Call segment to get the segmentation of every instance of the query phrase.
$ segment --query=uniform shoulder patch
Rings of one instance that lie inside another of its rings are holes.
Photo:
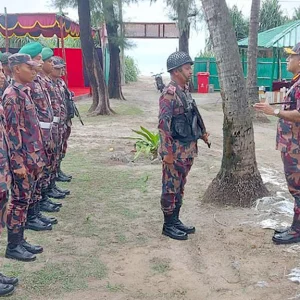
[[[166,93],[170,95],[175,95],[176,91],[176,87],[171,85],[169,85],[166,90]]]

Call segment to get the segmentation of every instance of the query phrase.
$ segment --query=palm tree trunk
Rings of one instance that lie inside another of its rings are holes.
[[[93,95],[93,101],[92,105],[89,110],[92,114],[96,114],[107,115],[112,112],[110,108],[106,84],[105,83],[103,71],[95,49],[91,31],[91,23],[90,6],[90,2],[85,0],[77,0],[78,4],[78,10],[80,29],[80,36],[84,60],[89,81],[92,89]]]
[[[110,61],[109,80],[108,87],[109,97],[117,99],[125,100],[122,92],[121,79],[120,51],[119,44],[118,46],[119,41],[118,28],[118,21],[115,14],[113,3],[113,1],[109,0],[102,0],[105,20],[108,38],[110,57]]]
[[[263,183],[256,163],[253,127],[246,92],[246,87],[235,34],[227,6],[225,0],[201,0],[206,20],[212,40],[212,44],[217,63],[223,103],[224,120],[223,127],[223,155],[221,169],[206,191],[203,200],[205,202],[214,202],[219,204],[248,207],[252,205],[253,201],[268,194],[267,190]]]
[[[260,4],[260,0],[252,0],[251,14],[250,19],[249,35],[248,56],[247,54],[248,67],[247,82],[248,98],[249,104],[253,104],[259,101],[257,86],[257,64],[258,44],[258,40],[259,18]]]
[[[259,17],[260,9],[260,0],[252,0],[251,14],[250,18],[249,35],[249,39],[247,59],[248,70],[247,71],[247,87],[248,99],[249,105],[259,102],[259,98],[257,86],[257,65],[258,43]],[[261,112],[257,111],[252,111],[253,120],[262,123],[270,123],[268,117]]]

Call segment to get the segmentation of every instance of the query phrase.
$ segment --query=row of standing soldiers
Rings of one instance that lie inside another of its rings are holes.
[[[37,231],[51,230],[53,225],[57,223],[57,219],[44,215],[41,211],[52,212],[58,212],[62,204],[50,200],[49,198],[62,199],[71,192],[67,190],[63,190],[56,186],[56,181],[70,181],[71,177],[63,173],[60,168],[61,162],[67,152],[67,144],[71,131],[71,120],[74,115],[71,102],[72,96],[62,77],[65,71],[65,63],[60,57],[56,57],[50,48],[44,48],[38,41],[26,45],[16,54],[0,53],[0,184],[0,213],[1,229],[7,227],[8,236],[5,257],[22,261],[32,261],[36,259],[36,255],[44,250],[41,246],[30,244],[24,237],[24,230],[29,229]],[[11,293],[18,279],[7,277],[0,273],[0,295]],[[12,192],[9,200],[9,191]]]

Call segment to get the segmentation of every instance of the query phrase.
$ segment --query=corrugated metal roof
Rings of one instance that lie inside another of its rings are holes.
[[[300,19],[275,28],[262,32],[258,34],[258,48],[269,48],[276,47],[274,48],[292,47],[296,45],[300,40]],[[238,41],[238,45],[241,47],[248,47],[248,38]]]

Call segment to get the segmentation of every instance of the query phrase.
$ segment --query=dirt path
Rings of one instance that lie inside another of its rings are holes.
[[[136,299],[225,300],[300,299],[295,297],[300,293],[298,285],[288,280],[287,275],[291,270],[299,265],[299,252],[290,250],[289,246],[274,246],[271,240],[272,231],[261,229],[258,224],[261,213],[253,209],[216,208],[201,204],[201,198],[207,186],[219,170],[222,153],[222,113],[218,94],[202,96],[195,95],[204,119],[211,134],[212,149],[208,150],[203,143],[199,144],[199,155],[189,176],[182,216],[183,220],[196,226],[197,232],[184,242],[171,240],[161,235],[162,215],[159,205],[160,189],[160,166],[143,159],[132,163],[132,141],[123,138],[132,135],[131,129],[136,129],[141,125],[153,130],[157,127],[158,94],[154,91],[152,82],[144,78],[140,82],[125,87],[126,102],[112,100],[112,105],[119,114],[111,117],[85,118],[86,124],[83,128],[76,121],[70,142],[69,154],[64,166],[67,171],[73,173],[75,179],[69,186],[72,194],[57,217],[61,220],[53,232],[46,234],[28,233],[30,240],[43,244],[46,250],[35,263],[25,264],[4,260],[4,271],[20,274],[21,284],[16,295],[11,299],[89,299],[129,300]],[[255,132],[258,164],[263,176],[267,179],[273,174],[273,181],[267,185],[274,195],[279,190],[288,198],[279,154],[274,150],[275,136],[275,118],[271,124],[255,125]],[[80,111],[86,112],[89,102],[79,102]]]

